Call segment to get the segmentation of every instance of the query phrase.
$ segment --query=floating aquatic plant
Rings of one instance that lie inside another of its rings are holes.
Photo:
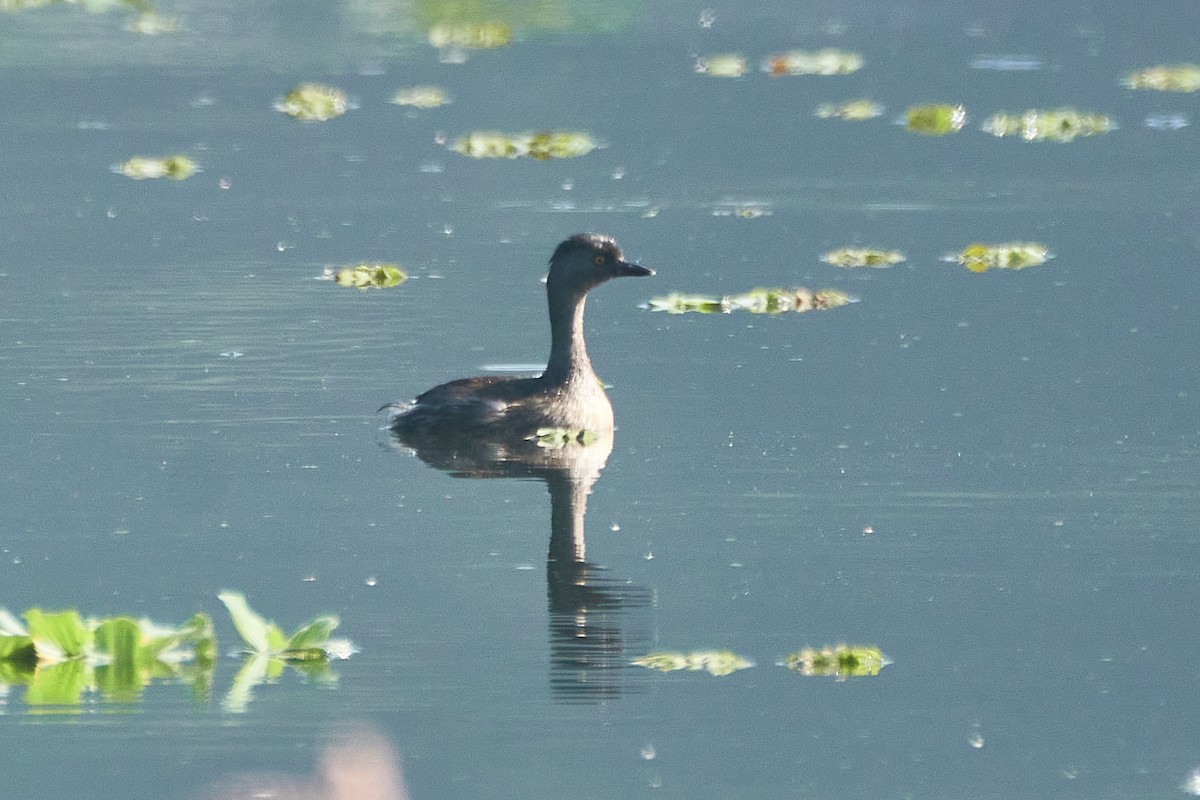
[[[593,444],[598,438],[594,432],[585,429],[575,430],[560,428],[539,428],[534,434],[526,439],[533,442],[539,447],[549,449],[560,449],[576,444],[586,446]]]
[[[1200,89],[1200,65],[1186,63],[1173,65],[1160,65],[1133,71],[1127,74],[1122,82],[1126,88],[1175,92],[1194,92]]]
[[[146,36],[155,36],[168,33],[178,32],[180,27],[178,18],[161,15],[152,10],[147,10],[140,13],[124,26],[126,30]]]
[[[831,676],[839,678],[874,676],[885,666],[891,663],[877,646],[853,646],[842,643],[837,645],[818,648],[807,647],[786,656],[782,665],[803,675],[810,676]]]
[[[699,57],[695,60],[694,67],[695,72],[716,77],[735,78],[743,76],[748,70],[747,61],[745,57],[739,54],[719,54],[709,56]]]
[[[434,48],[491,49],[506,46],[512,42],[513,34],[511,26],[503,22],[445,22],[434,24],[429,28],[428,41]]]
[[[446,105],[451,102],[450,97],[442,87],[434,85],[420,85],[398,90],[390,102],[397,105],[426,109],[434,108]]]
[[[175,180],[185,180],[199,171],[195,162],[185,155],[173,155],[162,157],[135,156],[116,166],[114,170],[122,175],[136,180],[155,179],[165,178]]]
[[[0,697],[11,684],[25,687],[24,701],[31,706],[53,705],[78,706],[93,692],[110,702],[132,702],[155,680],[189,683],[198,701],[206,700],[211,692],[217,645],[211,617],[200,612],[181,625],[171,626],[128,617],[86,618],[74,609],[49,612],[33,607],[23,614],[24,622],[0,608]],[[242,667],[225,702],[227,708],[244,711],[252,687],[292,666],[321,681],[332,679],[328,659],[349,657],[355,650],[351,642],[329,638],[337,623],[337,617],[318,617],[289,636],[251,611],[240,594],[225,591],[221,596],[237,629],[249,646],[247,663]]]
[[[275,109],[295,119],[303,121],[326,121],[342,115],[349,109],[349,101],[344,91],[338,88],[317,83],[303,83],[294,88],[275,104]]]
[[[328,280],[334,280],[338,285],[354,287],[364,291],[370,288],[390,288],[398,285],[406,280],[407,276],[398,266],[391,264],[360,264],[355,266],[340,269],[335,272],[332,268],[326,268],[320,278]]]
[[[1044,245],[1037,243],[1014,242],[999,244],[973,243],[959,252],[943,257],[945,261],[959,263],[972,272],[983,272],[991,268],[1018,270],[1043,264],[1053,256]]]
[[[242,593],[226,590],[218,594],[218,598],[226,607],[230,614],[233,624],[247,646],[246,652],[253,655],[264,655],[289,661],[301,661],[324,660],[330,657],[345,658],[355,650],[347,640],[335,640],[330,638],[331,632],[339,626],[339,619],[332,615],[318,617],[302,626],[290,635],[286,635],[275,623],[266,620],[251,609]]]
[[[826,310],[857,302],[857,298],[836,289],[823,289],[815,291],[802,287],[792,289],[760,288],[739,294],[720,297],[675,293],[650,299],[646,307],[653,311],[664,311],[671,314],[696,313],[730,313],[736,311],[773,315],[791,312],[801,313],[813,310]]]
[[[905,125],[909,131],[925,135],[941,136],[959,132],[965,124],[967,117],[965,107],[961,105],[943,104],[914,106],[907,109],[905,117]]]
[[[1001,112],[991,116],[981,125],[981,129],[998,137],[1017,137],[1029,141],[1045,141],[1068,142],[1076,138],[1096,135],[1114,130],[1117,126],[1105,115],[1079,111],[1070,107],[1054,109],[1031,109],[1018,113]]]
[[[885,268],[906,261],[905,255],[899,251],[864,248],[846,247],[825,253],[820,260],[830,265],[842,268],[858,268],[862,267],[879,268]]]
[[[765,59],[762,65],[763,71],[773,77],[809,75],[818,75],[825,76],[851,74],[862,68],[864,62],[862,54],[831,48],[814,51],[795,50],[772,54]]]
[[[540,132],[509,134],[497,132],[473,132],[454,141],[451,146],[454,151],[466,156],[476,158],[502,158],[511,159],[527,157],[537,160],[562,159],[584,156],[597,147],[595,140],[587,133],[572,131],[548,131]]]
[[[865,98],[833,103],[824,103],[818,106],[814,113],[819,118],[828,119],[833,118],[851,121],[858,121],[867,120],[879,117],[884,113],[885,107],[877,102]]]
[[[731,651],[715,651],[671,652],[661,651],[648,654],[632,661],[633,665],[665,672],[682,670],[703,671],[715,676],[723,676],[754,666],[753,662]]]
[[[199,613],[182,626],[170,627],[122,616],[100,619],[85,619],[74,609],[50,612],[31,607],[23,615],[25,625],[0,608],[0,689],[6,684],[25,685],[25,701],[31,705],[79,705],[87,693],[98,690],[107,701],[127,702],[135,699],[153,678],[191,681],[202,696],[209,685],[215,651],[215,638],[210,617]]]
[[[754,219],[771,215],[773,210],[769,202],[755,201],[740,202],[734,201],[722,201],[714,206],[712,215],[722,217],[735,217],[741,219]]]

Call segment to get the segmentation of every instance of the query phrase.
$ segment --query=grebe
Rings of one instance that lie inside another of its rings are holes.
[[[579,233],[563,241],[552,254],[546,284],[551,330],[551,347],[546,369],[540,377],[487,376],[455,380],[430,389],[408,403],[390,403],[388,427],[397,434],[498,434],[526,437],[545,427],[574,432],[607,433],[613,431],[613,409],[590,363],[584,342],[583,321],[587,291],[613,278],[627,276],[652,276],[654,271],[627,261],[613,238],[601,234]]]

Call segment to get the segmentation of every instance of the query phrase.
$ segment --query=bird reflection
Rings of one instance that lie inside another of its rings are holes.
[[[554,446],[513,436],[493,435],[489,437],[408,432],[392,435],[391,445],[411,452],[430,465],[460,478],[536,478],[545,482],[551,498],[551,529],[547,560],[547,584],[551,691],[556,701],[586,703],[618,698],[628,688],[623,681],[630,659],[626,631],[628,610],[649,605],[646,589],[608,575],[603,568],[586,560],[585,523],[587,497],[611,453],[613,441],[611,431],[585,441],[554,442]]]

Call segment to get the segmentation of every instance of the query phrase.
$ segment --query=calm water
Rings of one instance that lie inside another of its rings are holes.
[[[520,29],[514,45],[442,64],[419,29],[432,4],[259,2],[162,6],[184,29],[150,38],[124,30],[130,15],[57,7],[0,14],[0,365],[4,402],[0,604],[17,613],[34,605],[180,622],[198,610],[214,614],[224,651],[237,639],[214,595],[233,587],[286,627],[331,612],[363,652],[335,665],[336,686],[311,685],[289,672],[236,715],[220,708],[239,662],[221,659],[207,704],[179,685],[155,684],[130,706],[100,702],[44,714],[15,687],[0,695],[0,797],[209,797],[234,773],[270,771],[308,782],[344,723],[370,725],[383,763],[401,762],[410,798],[699,797],[1128,798],[1177,796],[1200,760],[1197,519],[1200,512],[1197,127],[1148,129],[1146,114],[1179,114],[1200,122],[1200,95],[1129,92],[1118,79],[1134,67],[1195,60],[1200,18],[1188,1],[1123,12],[1074,3],[990,11],[912,4],[716,6],[712,27],[687,3],[561,6],[565,31]],[[547,354],[541,275],[554,244],[576,230],[605,230],[658,277],[603,286],[588,305],[589,348],[615,405],[620,430],[586,505],[587,563],[548,569],[546,553],[582,535],[559,470],[518,467],[490,480],[451,476],[391,447],[375,408],[493,364],[535,364]],[[660,315],[639,308],[651,295],[799,284],[848,290],[862,302],[832,312],[784,317]],[[828,47],[862,51],[867,65],[853,76],[719,79],[691,71],[696,54]],[[435,144],[438,135],[545,128],[589,131],[608,146],[573,161],[475,161]],[[976,127],[992,111],[1071,104],[1112,115],[1118,131],[1066,144],[994,140]],[[878,645],[895,662],[871,679],[804,678],[775,665],[787,652],[842,641]],[[1040,268],[972,274],[939,258],[978,241],[1043,241],[1057,256]],[[327,124],[299,124],[272,110],[273,101],[302,79],[343,86],[359,107]],[[649,651],[730,648],[759,665],[730,676],[649,672],[621,665]],[[963,101],[972,117],[957,137],[920,138],[891,123],[907,104]],[[325,266],[395,260],[413,277],[395,290],[361,293],[315,279]],[[183,183],[127,180],[109,169],[133,154],[189,153],[204,171]],[[821,252],[855,243],[903,249],[909,261],[888,270],[840,271],[819,262]],[[816,104],[862,96],[887,104],[884,118],[859,124],[814,118]],[[398,87],[440,82],[455,103],[417,112],[386,103]],[[977,57],[1032,59],[1035,71],[971,70]],[[771,212],[754,220],[719,213],[752,201]]]

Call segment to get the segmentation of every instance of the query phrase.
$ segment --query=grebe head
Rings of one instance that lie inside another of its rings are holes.
[[[649,269],[625,260],[620,248],[612,237],[591,233],[581,233],[570,236],[558,246],[551,257],[547,284],[550,289],[567,289],[582,293],[612,278],[627,276],[651,276],[655,273]]]

